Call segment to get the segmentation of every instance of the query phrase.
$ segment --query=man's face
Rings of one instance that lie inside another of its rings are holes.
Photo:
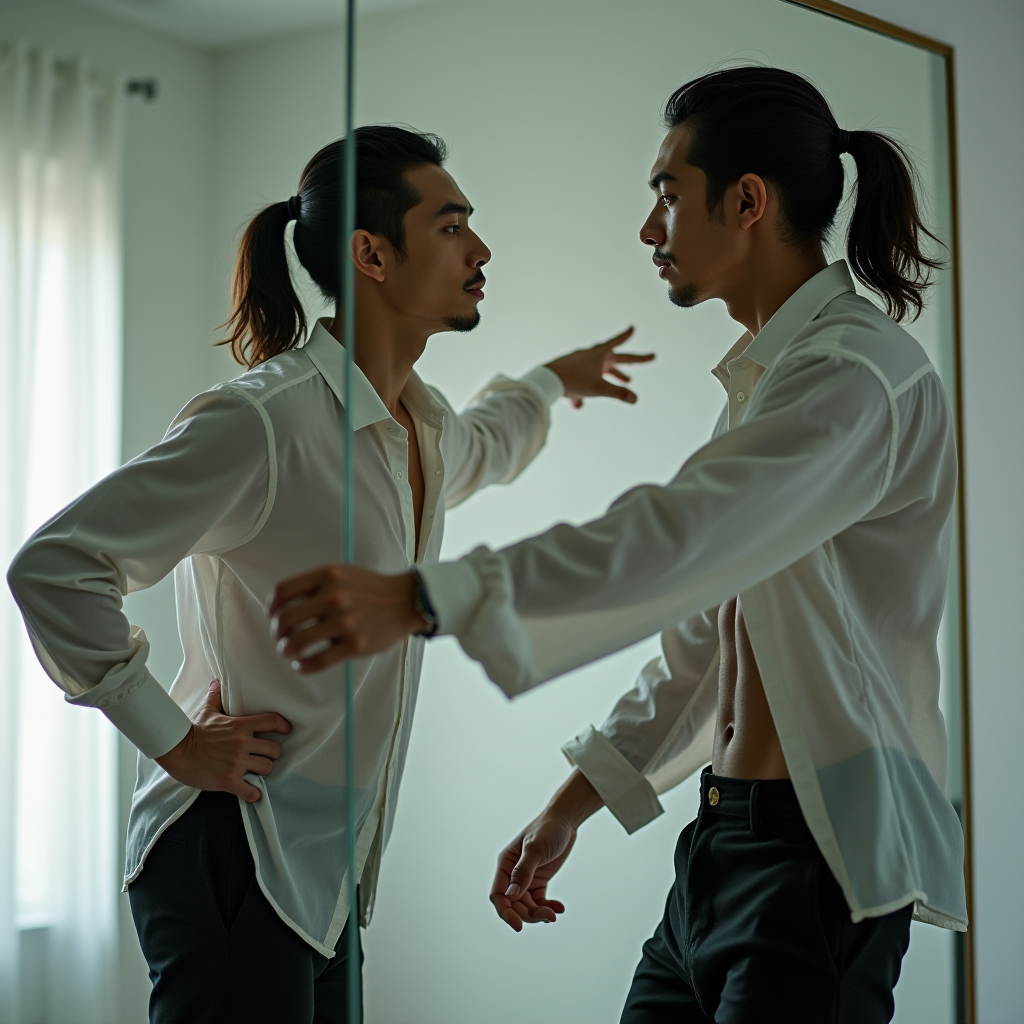
[[[722,294],[731,270],[735,269],[745,254],[745,233],[737,229],[729,205],[730,193],[728,189],[720,214],[709,215],[706,200],[707,179],[703,171],[687,163],[685,157],[689,141],[689,129],[684,125],[672,129],[664,140],[651,173],[650,186],[656,194],[655,205],[641,231],[641,240],[654,248],[653,259],[659,274],[669,284],[669,298],[677,305],[688,307]]]
[[[407,256],[389,267],[385,285],[390,303],[400,314],[429,322],[439,330],[471,331],[479,322],[478,304],[484,297],[485,280],[481,267],[491,259],[490,251],[468,225],[472,207],[451,176],[440,166],[425,164],[409,170],[406,175],[408,182],[422,197],[422,201],[406,212],[403,221]]]

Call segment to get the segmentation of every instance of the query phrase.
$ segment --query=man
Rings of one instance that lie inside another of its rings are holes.
[[[345,928],[368,922],[406,756],[424,645],[415,637],[355,667],[357,863],[346,864],[342,675],[339,670],[309,681],[278,657],[266,624],[265,602],[276,580],[339,556],[344,496],[342,439],[347,419],[354,431],[354,520],[356,559],[384,573],[438,560],[446,509],[487,485],[514,480],[545,444],[551,403],[564,394],[577,403],[598,393],[634,402],[635,394],[605,380],[606,373],[628,381],[617,364],[650,359],[615,352],[627,336],[556,360],[516,381],[499,377],[460,415],[412,370],[433,333],[476,327],[490,252],[469,225],[472,206],[443,166],[441,140],[390,126],[357,131],[357,228],[348,244],[355,271],[355,369],[349,409],[342,408],[345,365],[338,318],[316,323],[302,347],[306,322],[288,270],[284,230],[294,221],[295,255],[328,300],[338,304],[339,188],[343,142],[325,147],[306,165],[297,195],[257,214],[240,243],[229,342],[250,371],[192,400],[174,421],[163,441],[104,480],[36,533],[15,559],[8,578],[44,667],[73,703],[100,708],[140,750],[138,782],[129,825],[126,885],[153,983],[152,1022],[340,1022],[346,1019]],[[121,595],[153,584],[173,570],[185,661],[168,695],[146,669],[148,643],[121,613]],[[360,879],[362,908],[348,907],[346,871]]]
[[[884,134],[839,129],[824,97],[804,78],[782,70],[752,67],[711,73],[679,88],[666,107],[667,134],[649,179],[657,201],[641,232],[673,302],[684,307],[719,297],[746,331],[714,371],[729,396],[710,443],[689,457],[670,485],[640,487],[619,498],[605,516],[578,528],[562,525],[496,553],[483,548],[456,562],[424,567],[421,574],[380,577],[358,567],[335,567],[281,583],[272,607],[287,654],[311,672],[357,652],[380,650],[417,629],[453,634],[509,696],[661,630],[664,656],[646,667],[599,731],[589,728],[564,748],[575,770],[544,811],[503,851],[490,899],[508,925],[555,920],[564,907],[547,897],[547,883],[569,855],[580,823],[605,804],[630,832],[662,812],[656,795],[712,759],[702,778],[700,814],[681,834],[664,918],[644,948],[623,1013],[622,1022],[838,1022],[860,1024],[888,1021],[912,917],[945,927],[966,928],[962,830],[943,788],[946,742],[938,698],[937,634],[947,579],[956,470],[952,418],[937,374],[916,342],[894,322],[920,310],[930,268],[907,155]],[[845,263],[827,264],[822,250],[843,193],[843,152],[853,156],[860,180],[846,251],[857,276],[883,299],[892,318],[857,293]],[[331,648],[306,650],[311,635]]]

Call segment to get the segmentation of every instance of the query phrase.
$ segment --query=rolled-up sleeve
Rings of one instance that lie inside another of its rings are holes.
[[[560,377],[542,365],[519,379],[498,376],[482,389],[466,409],[459,413],[450,410],[446,416],[440,445],[445,465],[445,502],[447,507],[455,506],[480,489],[490,484],[511,482],[526,468],[544,446],[550,426],[550,406],[565,393]]]
[[[879,501],[891,477],[897,426],[894,398],[876,369],[833,348],[807,349],[779,361],[761,383],[744,421],[697,451],[668,486],[643,486],[621,496],[604,517],[579,527],[563,524],[496,553],[480,547],[459,562],[424,567],[424,579],[443,632],[455,633],[467,654],[481,662],[492,679],[510,696],[688,619],[784,569],[865,515]]]
[[[274,479],[269,420],[245,394],[224,387],[198,396],[183,409],[161,442],[100,482],[34,534],[15,557],[7,578],[42,666],[71,703],[97,707],[148,757],[160,757],[184,738],[191,722],[145,666],[150,648],[143,631],[131,625],[121,609],[124,594],[154,585],[189,554],[229,550],[255,535],[270,509]]]
[[[643,667],[632,689],[621,697],[599,730],[590,726],[562,747],[564,755],[586,776],[628,833],[636,830],[663,813],[658,795],[673,787],[710,760],[717,703],[719,654],[717,625],[713,611],[701,614],[661,634],[662,655]]]

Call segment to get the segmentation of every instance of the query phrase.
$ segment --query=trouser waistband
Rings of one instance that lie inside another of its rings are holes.
[[[709,766],[702,771],[700,814],[744,819],[748,822],[753,835],[758,838],[763,823],[774,820],[803,823],[803,815],[790,779],[770,780],[752,780],[717,776],[712,773]]]

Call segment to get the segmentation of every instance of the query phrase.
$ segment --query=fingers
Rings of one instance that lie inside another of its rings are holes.
[[[289,734],[292,729],[290,722],[279,714],[270,712],[239,718],[239,725],[252,734],[261,733],[274,733]]]
[[[342,638],[327,648],[307,657],[301,657],[294,659],[291,663],[292,668],[300,674],[312,674],[347,660],[362,656],[366,651],[366,645],[357,638]]]
[[[653,361],[657,356],[653,353],[635,353],[613,352],[610,357],[616,362],[632,364],[641,363],[645,363]]]
[[[251,755],[256,755],[274,760],[278,759],[281,755],[282,749],[279,744],[271,740],[262,739],[254,736],[249,745],[249,751]]]
[[[335,592],[325,593],[319,591],[297,599],[293,599],[273,616],[273,624],[276,638],[280,640],[298,631],[306,624],[315,624],[347,609],[350,603],[347,594]]]
[[[635,326],[628,326],[624,331],[600,345],[599,347],[610,348],[615,348],[622,344],[632,336],[635,330]]]
[[[250,755],[244,759],[242,764],[243,774],[250,772],[261,776],[265,776],[269,775],[273,768],[274,764],[273,760],[268,757]]]
[[[607,374],[627,383],[631,381],[631,377],[614,367],[610,367],[607,371]]]
[[[230,784],[223,790],[239,797],[249,803],[256,803],[261,797],[261,793],[259,789],[239,777],[231,780]]]
[[[278,643],[278,653],[290,659],[307,654],[312,655],[311,647],[326,642],[321,649],[344,637],[350,624],[345,614],[338,614],[332,617],[327,617],[317,620],[309,619],[299,623],[293,631],[280,639]]]
[[[300,597],[314,593],[331,582],[337,582],[343,577],[345,566],[335,565],[327,565],[306,573],[300,574],[283,581],[276,586],[267,612],[272,616],[284,605]]]
[[[634,404],[638,401],[636,393],[627,388],[618,386],[604,380],[596,390],[599,395],[616,399],[624,402],[628,404]]]

